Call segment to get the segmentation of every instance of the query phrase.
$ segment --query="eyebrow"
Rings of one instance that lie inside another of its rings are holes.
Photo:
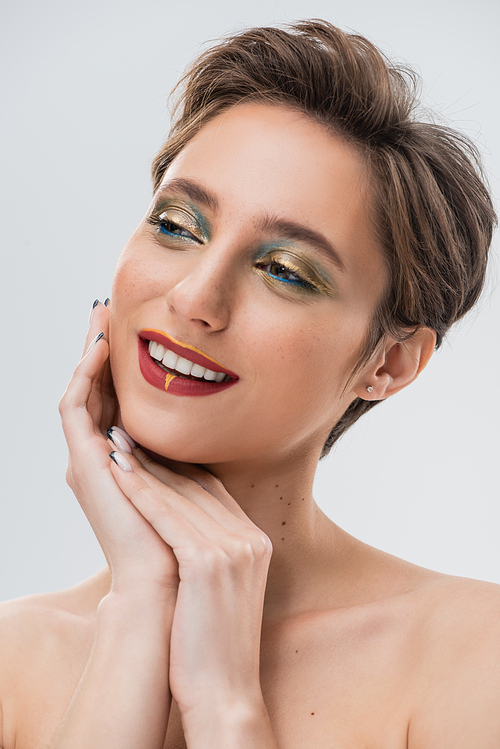
[[[338,252],[331,243],[324,235],[301,224],[271,216],[268,216],[259,221],[258,227],[261,231],[273,233],[277,234],[284,239],[295,241],[303,242],[313,247],[329,260],[334,262],[340,271],[346,272],[346,266]]]
[[[212,193],[197,183],[192,180],[184,178],[174,178],[161,186],[154,197],[160,197],[165,194],[173,192],[181,193],[192,200],[209,208],[217,215],[220,211],[220,205],[216,196]]]
[[[329,260],[333,262],[342,272],[346,272],[346,266],[338,252],[327,238],[319,232],[298,223],[272,216],[265,216],[257,222],[257,229],[263,232],[277,234],[282,238],[305,243],[313,247]],[[181,193],[195,202],[210,208],[216,215],[220,213],[220,204],[215,194],[211,192],[193,180],[185,178],[174,178],[161,186],[154,197],[158,197],[174,192]]]

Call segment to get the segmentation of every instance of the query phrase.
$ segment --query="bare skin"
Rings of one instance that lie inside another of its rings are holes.
[[[263,691],[278,746],[293,749],[308,746],[331,746],[340,749],[417,749],[479,746],[493,749],[498,746],[499,672],[491,666],[500,659],[500,593],[496,585],[438,575],[366,547],[340,531],[347,558],[342,575],[325,568],[323,584],[330,588],[330,596],[308,601],[306,609],[283,617],[263,618],[261,672]],[[109,572],[105,570],[69,591],[28,598],[2,605],[1,632],[2,649],[3,749],[36,749],[49,746],[88,660],[93,640],[97,605],[109,588]],[[171,710],[165,748],[180,749],[186,746],[176,704]]]
[[[348,378],[387,277],[371,224],[369,183],[357,153],[318,124],[285,108],[246,103],[205,125],[169,168],[162,192],[124,250],[116,272],[111,308],[95,308],[82,358],[60,406],[70,457],[67,477],[107,557],[108,568],[70,591],[13,602],[2,606],[0,668],[3,749],[163,748],[293,749],[306,746],[370,749],[487,749],[499,746],[500,658],[500,594],[497,586],[446,577],[396,559],[354,540],[324,515],[313,502],[312,485],[318,457],[332,424],[355,397],[383,399],[411,383],[427,362],[434,348],[435,333],[423,328],[405,345],[385,338],[363,370]],[[157,327],[236,371],[240,381],[216,396],[179,398],[146,382],[137,363],[138,332]],[[113,421],[116,405],[109,379],[109,356],[123,425],[144,450],[120,452],[121,468],[110,460],[106,429]],[[334,258],[296,223],[325,237],[341,258]],[[212,199],[197,200],[203,189]]]

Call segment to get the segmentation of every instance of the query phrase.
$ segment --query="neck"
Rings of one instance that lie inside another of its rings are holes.
[[[328,519],[315,503],[312,494],[312,490],[317,461],[315,457],[307,461],[302,454],[301,460],[289,459],[280,464],[266,465],[261,462],[257,465],[241,465],[221,464],[204,466],[219,478],[247,515],[270,539],[273,545],[273,553],[269,572],[264,611],[264,617],[269,619],[296,614],[315,605],[309,592],[321,588],[320,579],[325,577],[325,571],[341,552],[343,532]]]
[[[348,544],[348,535],[332,522],[317,506],[311,493],[319,455],[319,446],[306,448],[302,443],[299,451],[279,460],[274,456],[269,461],[259,460],[217,463],[203,466],[221,481],[228,492],[238,503],[245,513],[270,539],[273,546],[273,553],[269,570],[264,609],[264,620],[281,619],[321,607],[321,599],[331,596],[332,576],[340,569]],[[168,459],[147,450],[151,457],[161,463]]]

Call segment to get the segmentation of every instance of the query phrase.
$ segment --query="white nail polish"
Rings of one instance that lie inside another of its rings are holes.
[[[123,453],[132,454],[132,449],[129,443],[125,438],[121,432],[117,427],[111,427],[107,432],[108,439]]]
[[[113,430],[113,433],[118,433],[130,446],[133,450],[136,446],[136,444],[134,441],[127,432],[123,429],[117,426],[113,426],[111,429]]]
[[[99,300],[100,299],[96,299],[93,304],[89,315],[89,326],[90,326],[92,319],[94,310],[96,306],[100,303]]]
[[[103,332],[100,332],[91,342],[83,358],[85,358],[93,349],[99,340],[100,340],[105,337]]]
[[[120,452],[112,451],[109,456],[123,471],[128,472],[132,472],[133,470],[131,466],[124,456]]]

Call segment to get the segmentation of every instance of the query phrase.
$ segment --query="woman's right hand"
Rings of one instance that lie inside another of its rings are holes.
[[[172,551],[119,488],[110,470],[110,445],[106,437],[107,430],[114,422],[116,403],[109,366],[108,327],[109,310],[100,303],[94,308],[83,356],[77,367],[60,404],[62,422],[69,449],[67,480],[88,518],[107,559],[111,572],[111,589],[98,606],[93,646],[85,669],[51,744],[51,749],[92,749],[97,746],[109,749],[159,749],[164,746],[170,708],[169,669],[170,636],[178,588],[178,566]]]
[[[107,429],[112,425],[116,410],[116,401],[110,373],[108,339],[109,309],[99,302],[93,309],[83,355],[60,402],[60,411],[63,427],[69,450],[69,459],[66,478],[88,519],[105,554],[112,576],[112,590],[119,593],[136,592],[171,597],[176,595],[178,583],[178,566],[172,551],[120,490],[110,470],[110,445],[106,436]]]

